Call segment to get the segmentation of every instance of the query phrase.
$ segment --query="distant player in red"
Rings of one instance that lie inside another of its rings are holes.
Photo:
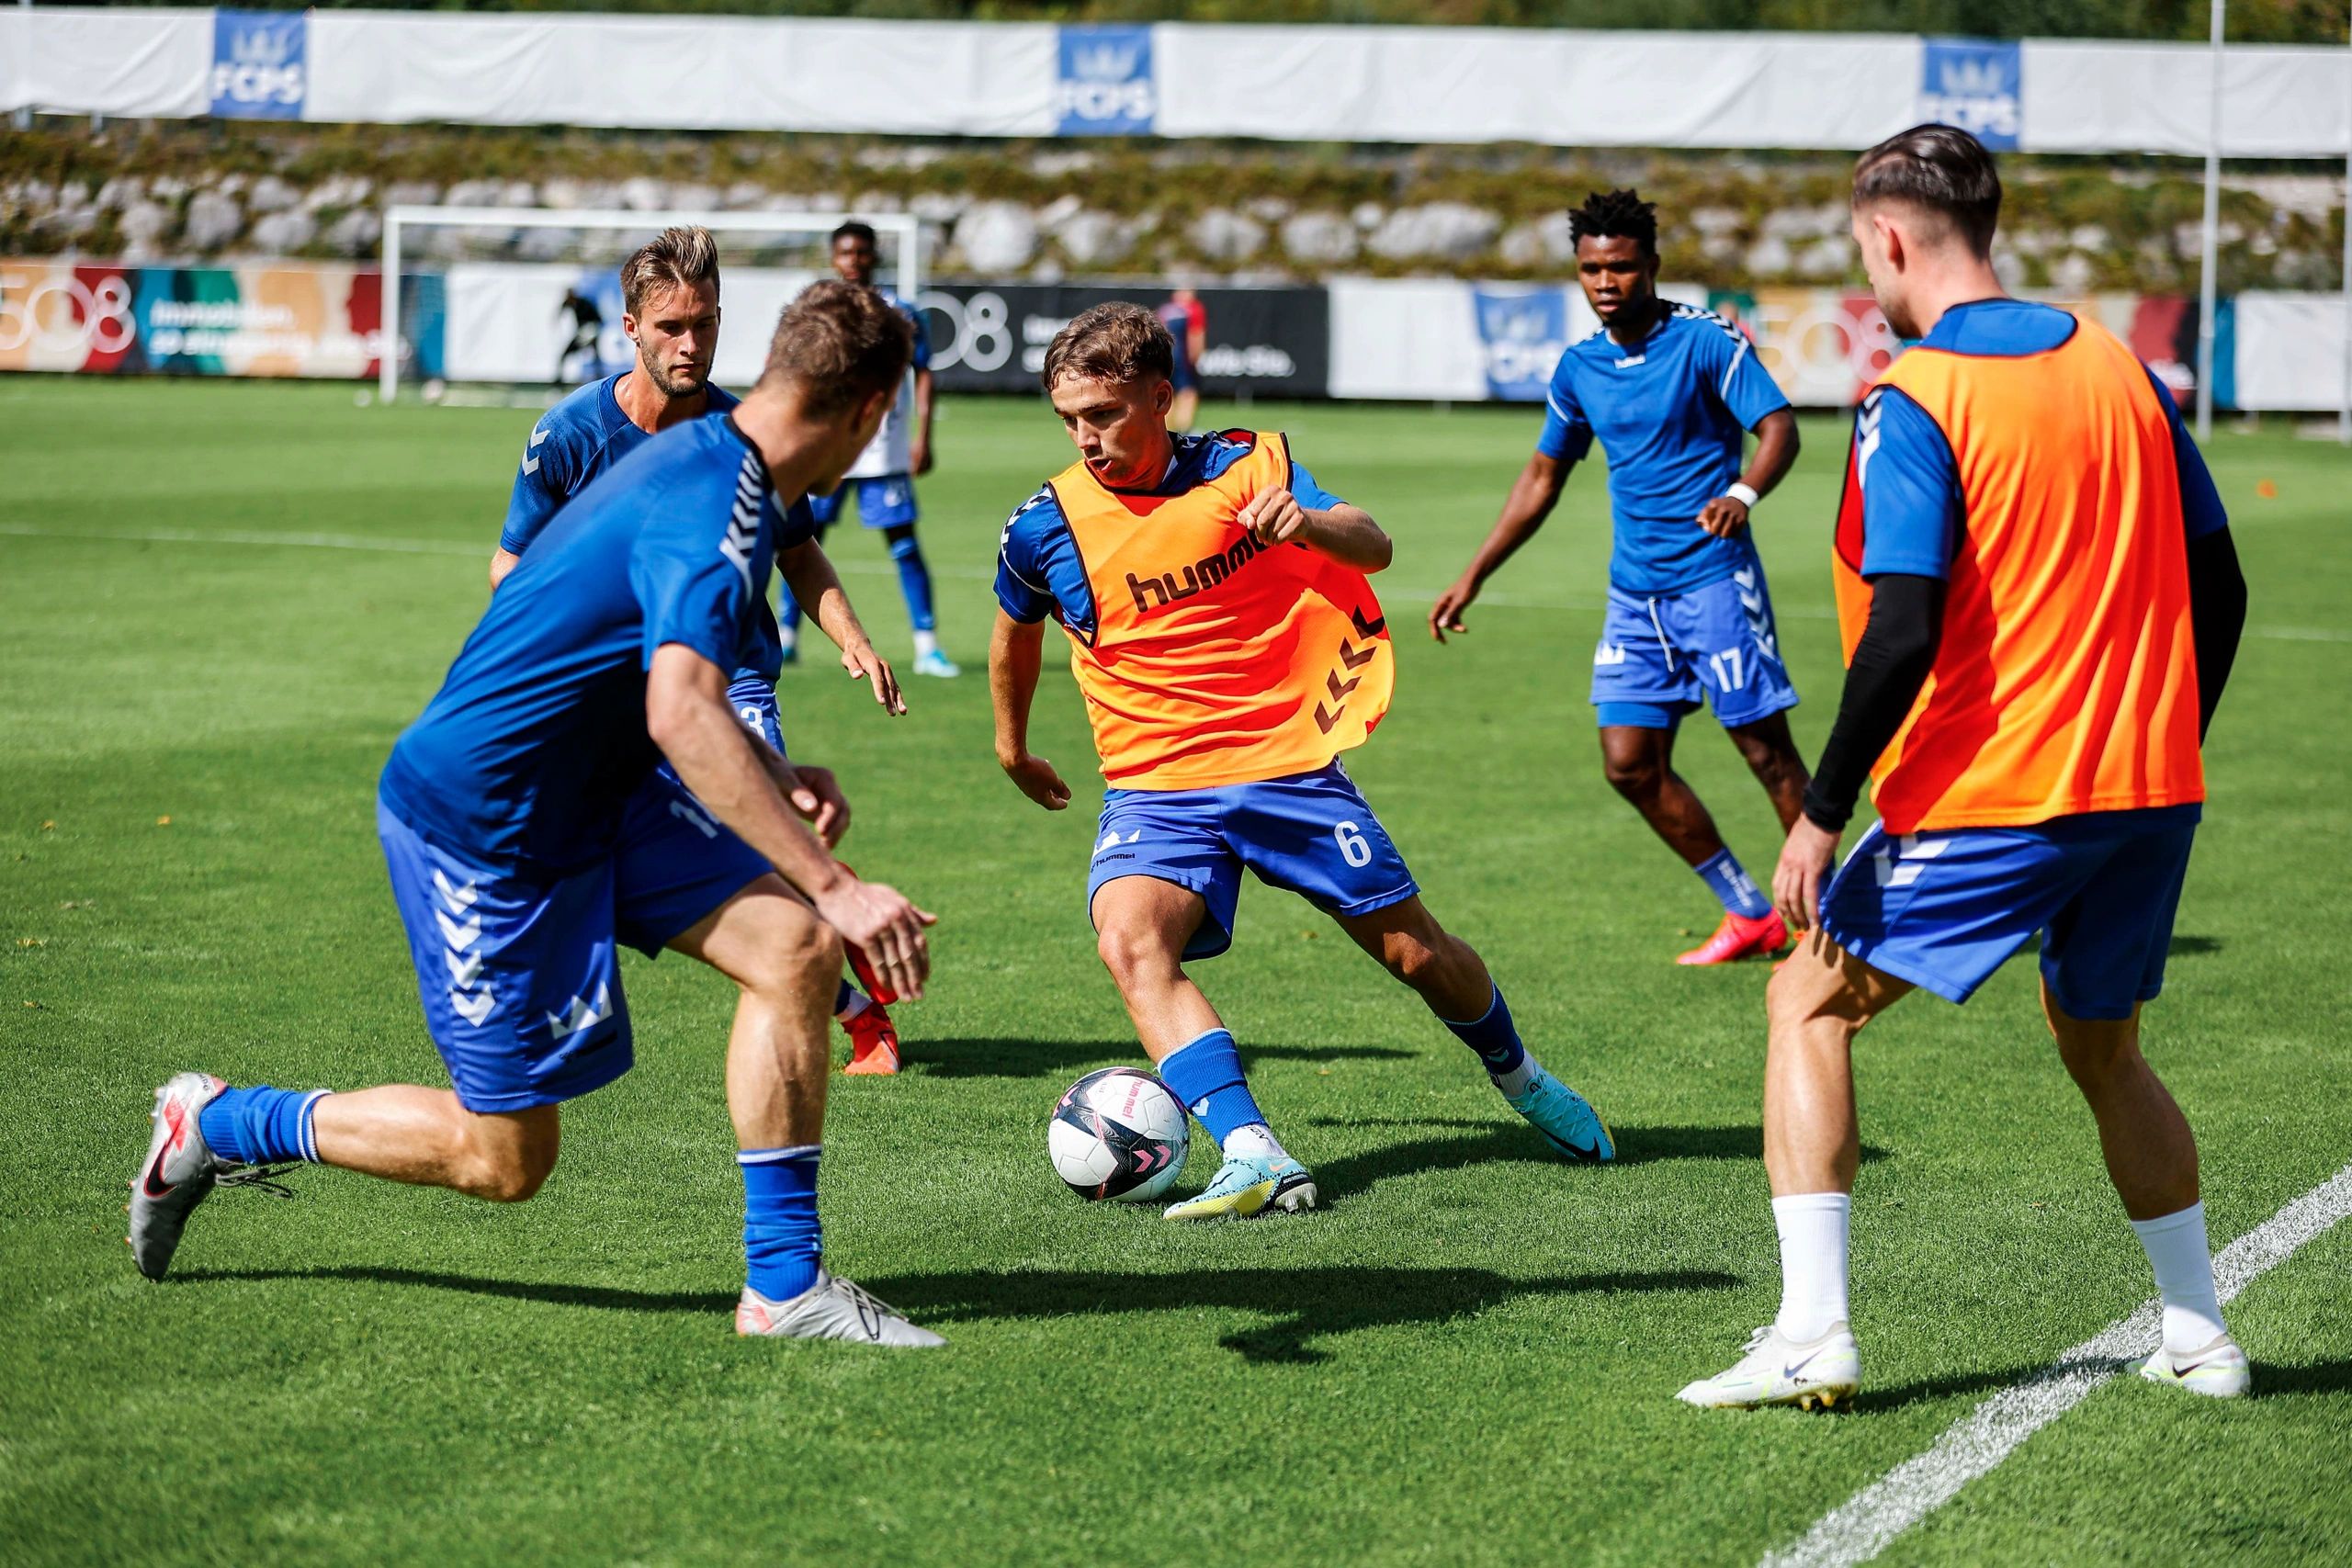
[[[1174,394],[1168,420],[1170,429],[1189,432],[1197,420],[1200,401],[1199,362],[1206,351],[1207,313],[1196,292],[1188,287],[1172,289],[1169,299],[1155,312],[1170,337],[1174,352],[1170,380]]]
[[[1852,228],[1878,300],[1896,334],[1919,341],[1884,373],[1859,407],[1832,566],[1849,671],[1838,714],[1773,879],[1777,906],[1805,941],[1770,984],[1764,1142],[1784,1276],[1781,1311],[1736,1365],[1680,1393],[1693,1405],[1829,1404],[1858,1391],[1861,1367],[1848,1313],[1848,1231],[1860,1147],[1849,1050],[1858,1032],[1917,987],[1959,1003],[2039,931],[2043,1010],[2064,1063],[2093,1111],[2109,1174],[2152,1265],[2164,1305],[2163,1344],[2140,1368],[2148,1380],[2220,1397],[2245,1392],[2248,1364],[2219,1314],[2190,1128],[2139,1050],[2139,1010],[2157,994],[2202,799],[2201,739],[2227,677],[2245,615],[2245,592],[2218,494],[2163,385],[2097,321],[2007,297],[1988,261],[2002,191],[1991,157],[1963,130],[1926,125],[1866,152],[1855,173]],[[1867,773],[1880,816],[1832,880],[1829,867]]]

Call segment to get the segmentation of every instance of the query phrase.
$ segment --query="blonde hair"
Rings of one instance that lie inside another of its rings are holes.
[[[625,310],[636,315],[647,296],[656,288],[682,288],[708,282],[716,291],[719,276],[718,249],[709,231],[702,227],[675,227],[667,229],[632,255],[620,271]]]

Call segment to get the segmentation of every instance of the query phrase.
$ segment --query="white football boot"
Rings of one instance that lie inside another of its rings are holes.
[[[932,1348],[944,1345],[943,1337],[918,1326],[855,1284],[820,1269],[815,1283],[800,1294],[782,1302],[770,1300],[747,1285],[739,1301],[734,1322],[741,1336],[836,1339],[895,1348]]]
[[[2141,1378],[2209,1397],[2230,1398],[2244,1396],[2250,1389],[2250,1367],[2245,1351],[2224,1332],[2200,1349],[2186,1353],[2173,1352],[2162,1348],[2135,1366]]]
[[[1703,1408],[1749,1408],[1791,1404],[1804,1408],[1827,1408],[1856,1397],[1860,1373],[1858,1347],[1846,1321],[1839,1321],[1816,1339],[1800,1345],[1786,1338],[1771,1324],[1758,1328],[1749,1337],[1743,1358],[1724,1372],[1689,1383],[1676,1396],[1686,1404]]]
[[[223,1080],[207,1074],[184,1071],[156,1089],[151,1118],[153,1132],[145,1157],[130,1183],[129,1239],[137,1267],[151,1280],[165,1275],[190,1213],[211,1192],[220,1178],[238,1168],[216,1155],[205,1141],[198,1118],[201,1110],[229,1087]]]

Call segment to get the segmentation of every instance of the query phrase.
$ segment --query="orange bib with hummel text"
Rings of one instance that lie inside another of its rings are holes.
[[[1084,696],[1105,779],[1116,787],[1153,790],[1205,788],[1269,780],[1317,770],[1363,741],[1387,711],[1394,687],[1393,653],[1382,613],[1366,576],[1299,544],[1261,547],[1235,519],[1260,492],[1289,485],[1291,465],[1285,439],[1278,434],[1229,432],[1251,449],[1221,473],[1176,496],[1133,494],[1109,491],[1080,462],[1049,481],[1082,561],[1095,603],[1097,629],[1091,642],[1072,633],[1072,671]]]

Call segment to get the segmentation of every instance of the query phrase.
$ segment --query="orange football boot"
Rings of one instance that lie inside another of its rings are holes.
[[[843,1070],[846,1074],[865,1076],[894,1076],[899,1069],[899,1043],[894,1024],[879,1001],[870,1001],[866,1008],[842,1025],[852,1043],[854,1055]]]
[[[1725,964],[1754,956],[1776,956],[1789,943],[1783,919],[1776,910],[1758,919],[1749,919],[1726,912],[1721,924],[1702,945],[1679,955],[1679,964],[1696,966]]]

